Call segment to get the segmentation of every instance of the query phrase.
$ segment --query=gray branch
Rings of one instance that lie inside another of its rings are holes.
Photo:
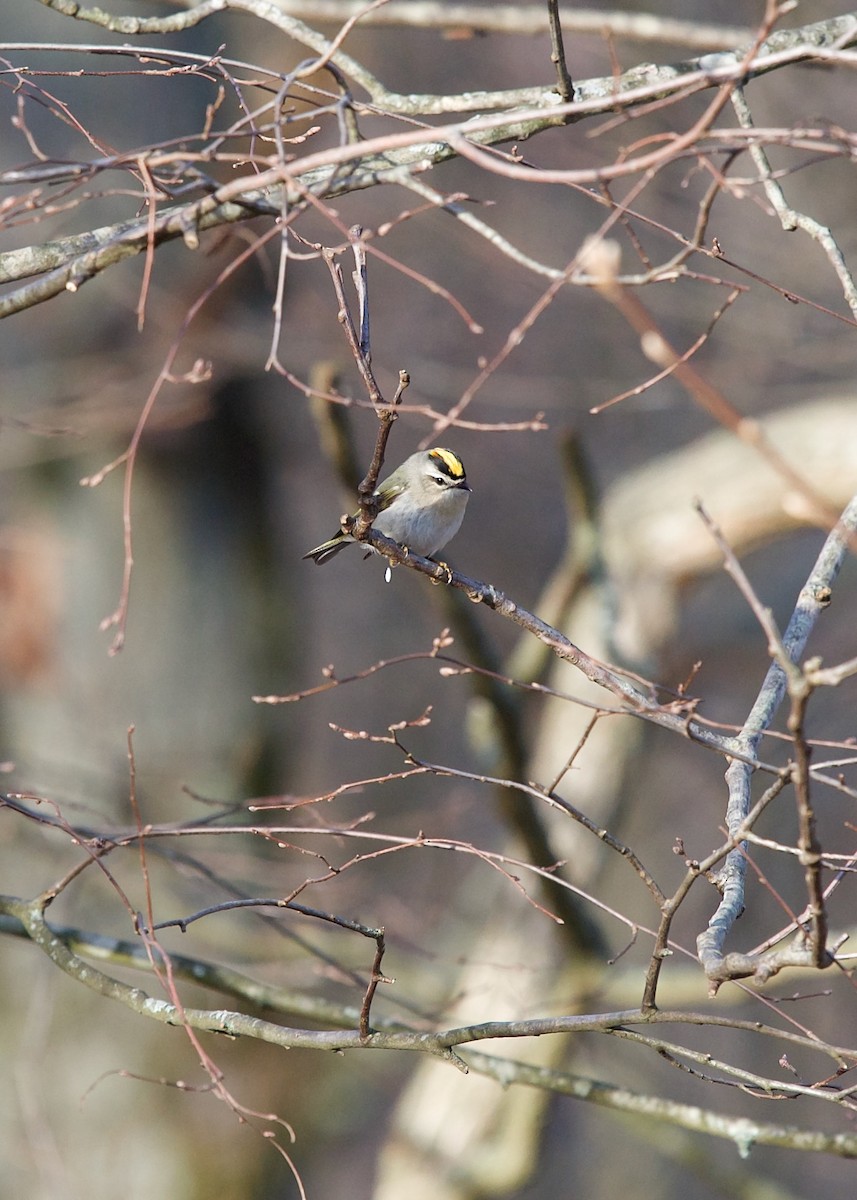
[[[742,846],[729,853],[719,879],[722,898],[707,927],[697,938],[697,951],[701,963],[714,988],[727,979],[752,976],[761,981],[787,965],[804,965],[808,951],[799,938],[792,947],[756,956],[723,953],[725,940],[744,908],[746,861]],[[786,694],[788,681],[784,667],[775,659],[770,666],[755,702],[734,745],[739,754],[725,772],[729,791],[726,820],[729,833],[738,840],[751,808],[752,762],[757,756],[762,737],[771,724]],[[827,538],[812,571],[802,589],[782,641],[789,660],[796,664],[819,617],[829,604],[833,587],[847,552],[847,541],[842,531],[857,531],[857,499],[855,495],[843,512],[840,524]]]
[[[181,237],[194,249],[202,232],[261,215],[280,216],[284,206],[299,205],[307,194],[328,198],[386,183],[402,183],[456,156],[465,144],[487,147],[510,142],[521,142],[551,127],[696,88],[710,88],[792,63],[836,53],[857,41],[857,14],[847,14],[809,26],[775,33],[761,45],[751,64],[744,63],[745,49],[719,52],[673,65],[641,65],[619,76],[588,80],[577,86],[573,103],[560,105],[556,91],[548,86],[441,96],[392,94],[349,57],[333,52],[330,60],[368,91],[374,103],[390,112],[414,115],[478,112],[481,116],[432,130],[428,142],[420,131],[335,148],[328,154],[273,169],[265,175],[236,180],[190,203],[165,207],[155,214],[0,255],[0,284],[40,276],[39,282],[7,292],[0,303],[0,318],[75,290],[105,269],[155,246]],[[226,7],[253,12],[323,55],[332,51],[328,40],[263,0],[205,0],[189,12],[162,19],[119,18],[63,0],[41,0],[64,13],[130,34],[184,28]],[[0,176],[0,185],[39,181],[39,171],[50,171],[55,182],[58,168],[51,164]],[[78,46],[79,53],[162,56],[162,49]],[[123,164],[127,159],[87,165],[87,170]],[[79,164],[67,167],[68,179],[82,174]],[[157,150],[141,157],[156,166]],[[595,168],[586,175],[590,182],[600,177]],[[4,50],[24,49],[10,44]]]

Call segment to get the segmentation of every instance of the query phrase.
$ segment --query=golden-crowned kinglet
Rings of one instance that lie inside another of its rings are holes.
[[[470,492],[463,463],[457,455],[448,449],[438,447],[414,453],[380,484],[375,493],[379,510],[373,522],[373,528],[422,557],[431,557],[445,546],[460,528]],[[334,537],[302,556],[321,565],[355,539],[339,531]]]

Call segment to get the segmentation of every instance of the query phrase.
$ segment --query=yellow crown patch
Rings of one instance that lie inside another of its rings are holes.
[[[429,455],[433,458],[441,460],[446,473],[451,477],[460,479],[465,476],[465,472],[463,464],[459,458],[451,451],[445,448],[439,447],[429,450]]]

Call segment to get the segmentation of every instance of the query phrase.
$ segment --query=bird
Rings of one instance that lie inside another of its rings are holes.
[[[418,451],[409,457],[379,485],[373,496],[379,508],[371,527],[418,555],[430,558],[443,549],[460,528],[471,491],[463,463],[459,456],[447,448],[436,447],[431,449]],[[356,539],[340,530],[332,537],[302,556],[322,565]]]

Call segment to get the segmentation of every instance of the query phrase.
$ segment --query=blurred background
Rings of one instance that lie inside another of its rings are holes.
[[[429,846],[351,862],[382,846],[329,831],[353,826],[391,838],[425,837],[531,859],[533,822],[523,799],[467,779],[427,775],[372,783],[407,766],[395,746],[345,738],[330,725],[379,734],[432,708],[430,724],[401,734],[416,758],[465,772],[549,783],[636,849],[667,891],[682,878],[675,838],[699,858],[722,840],[724,762],[664,732],[603,720],[566,774],[591,712],[565,702],[505,691],[521,745],[511,750],[493,694],[467,673],[444,676],[427,656],[291,704],[260,705],[252,697],[295,693],[404,655],[427,654],[445,627],[456,639],[446,652],[596,702],[578,673],[548,667],[512,625],[403,569],[386,585],[382,565],[351,549],[320,570],[300,556],[333,532],[352,500],[325,448],[330,420],[282,375],[265,370],[274,331],[276,241],[218,285],[187,330],[141,439],[132,486],[133,562],[125,646],[111,654],[123,576],[122,466],[95,487],[80,485],[123,454],[189,309],[269,222],[265,219],[156,252],[140,329],[141,257],[0,324],[4,387],[0,435],[0,755],[3,790],[41,798],[40,811],[91,832],[130,828],[129,727],[141,819],[156,824],[210,820],[226,806],[231,827],[281,823],[311,831],[269,842],[249,834],[178,840],[150,851],[157,920],[174,919],[234,895],[283,896],[304,885],[301,902],[388,931],[387,975],[372,1013],[424,1025],[636,1007],[651,941],[632,939],[627,922],[653,928],[658,915],[637,878],[558,813],[537,813],[566,879],[625,917],[625,925],[586,902],[559,928],[477,856]],[[768,667],[765,641],[690,505],[699,496],[736,546],[762,601],[784,625],[825,536],[784,512],[782,484],[668,379],[595,415],[593,410],[655,373],[621,316],[590,288],[565,287],[466,408],[469,423],[522,425],[542,413],[542,431],[448,428],[439,439],[463,457],[474,494],[448,561],[558,624],[589,653],[627,663],[673,688],[690,678],[704,717],[740,726]],[[333,1055],[208,1039],[233,1095],[257,1113],[277,1112],[296,1130],[291,1155],[311,1197],[612,1195],[618,1187],[666,1197],[844,1193],[854,1173],[845,1160],[757,1148],[745,1162],[732,1145],[511,1088],[393,1053]],[[289,1166],[211,1095],[184,1033],[149,1023],[64,978],[24,940],[0,939],[0,1041],[9,1076],[0,1101],[3,1196],[275,1198],[299,1194]],[[857,408],[853,396],[854,328],[837,280],[817,242],[780,228],[743,158],[714,204],[708,232],[744,270],[693,258],[699,278],[649,285],[639,295],[677,349],[692,345],[728,294],[712,277],[746,286],[693,361],[743,415],[766,418],[782,450],[841,507],[857,479]],[[91,59],[57,47],[128,40],[23,0],[11,0],[4,23],[1,170],[48,158],[70,162],[187,137],[201,128],[217,89],[198,77],[144,77],[130,60]],[[547,285],[442,211],[426,209],[377,240],[380,249],[450,292],[484,331],[477,335],[439,293],[370,255],[373,369],[389,397],[402,368],[412,377],[405,405],[447,411],[502,348]],[[373,944],[291,913],[234,912],[163,934],[166,949],[232,965],[267,984],[359,1007]],[[440,93],[551,83],[547,38],[375,27],[354,30],[346,49],[394,90]],[[535,259],[563,268],[605,217],[594,197],[567,187],[534,187],[455,161],[426,175],[430,186],[472,197],[469,209]],[[488,1049],[736,1115],[837,1130],[842,1117],[795,1100],[788,1110],[676,1072],[652,1052],[594,1037]],[[289,262],[279,359],[298,380],[334,379],[341,395],[363,399],[325,266],[309,252]],[[857,99],[847,71],[808,66],[773,72],[746,90],[757,126],[853,127]],[[593,135],[602,118],[549,132],[520,147],[528,162],[561,169],[612,161],[623,147],[691,123],[711,99],[709,93]],[[831,228],[849,264],[857,251],[852,163],[781,150],[771,154],[790,203]],[[5,810],[0,816],[3,892],[31,897],[81,861],[69,838]],[[139,201],[119,172],[84,205],[58,187],[53,212],[34,225],[21,205],[0,229],[0,252],[131,218]],[[216,54],[285,73],[309,53],[263,22],[234,12],[167,39],[170,50]],[[676,253],[671,228],[690,238],[711,173],[687,158],[658,173],[634,205],[656,224],[640,229],[653,263]],[[106,877],[91,869],[50,908],[51,920],[130,939],[133,921]],[[776,981],[771,998],[803,992],[787,1019],[839,1042],[854,1013],[849,978]],[[570,37],[569,64],[575,80],[690,56],[682,45]],[[694,959],[679,955],[662,1004],[770,1021],[772,1012],[731,985],[712,1003]],[[809,650],[831,663],[853,656],[855,569],[850,560]],[[335,200],[340,225],[376,229],[419,204],[410,192],[385,186]],[[814,698],[810,734],[834,743],[856,735],[852,684]],[[782,1048],[706,1029],[685,1042],[772,1074]],[[746,950],[786,921],[770,894],[758,887],[735,944]],[[819,802],[826,847],[851,849],[852,801],[829,790]],[[405,412],[394,428],[387,459],[395,465],[433,434],[428,416]],[[700,887],[683,910],[674,937],[690,953],[717,900]],[[655,15],[735,24],[736,5],[660,2]],[[107,859],[135,911],[147,905],[136,849]],[[377,426],[372,412],[343,410],[361,470],[369,464]],[[64,74],[37,79],[74,119],[15,87],[21,66]],[[765,869],[797,910],[805,903],[799,875],[776,855]],[[301,237],[332,246],[343,237],[320,212],[301,219]],[[784,842],[795,839],[793,804],[761,831]],[[822,21],[837,5],[807,2],[786,23]],[[231,1000],[187,986],[185,1004],[232,1008]],[[570,903],[526,878],[524,887],[547,908]],[[163,16],[164,6],[126,2],[110,11]],[[359,780],[368,782],[324,802],[283,809]],[[836,895],[831,923],[848,927],[851,908]],[[762,17],[763,4],[737,6],[749,29]],[[181,382],[199,360],[211,365],[202,383]],[[160,995],[155,980],[104,967]],[[762,279],[819,305],[789,302]],[[786,762],[787,746],[766,745],[769,759]],[[216,121],[239,111],[228,95]],[[640,269],[626,237],[623,264]]]

